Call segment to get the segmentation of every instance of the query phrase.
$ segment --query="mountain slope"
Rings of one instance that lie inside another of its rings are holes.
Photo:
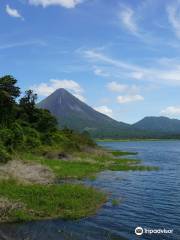
[[[47,109],[56,117],[61,128],[66,127],[82,132],[83,131],[88,131],[93,137],[102,138],[142,138],[140,139],[149,138],[180,138],[180,120],[165,118],[167,117],[147,117],[136,123],[132,125],[117,121],[95,110],[83,102],[78,99],[66,90],[61,88],[57,90],[38,104],[37,107]]]
[[[167,118],[168,117],[146,117],[144,118],[138,122],[132,125],[134,127],[137,129],[142,130],[151,131],[155,131],[167,133],[172,133],[176,134],[180,133],[180,120]]]
[[[82,102],[63,88],[57,90],[45,99],[38,104],[38,107],[42,108],[47,109],[57,118],[58,122],[61,127],[67,126],[68,127],[76,130],[81,131],[87,130],[94,135],[103,134],[106,136],[110,136],[113,132],[113,135],[122,132],[127,132],[132,127],[125,123],[116,121],[109,117],[101,113],[96,111],[90,107],[86,104]]]

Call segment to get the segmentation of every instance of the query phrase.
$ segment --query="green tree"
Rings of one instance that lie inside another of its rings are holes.
[[[34,118],[33,127],[40,132],[45,134],[46,133],[51,133],[57,130],[57,122],[56,118],[52,115],[51,114],[48,110],[44,109],[40,109],[36,108],[34,114]]]
[[[25,96],[20,99],[19,103],[20,111],[20,115],[21,119],[22,119],[31,123],[34,121],[34,117],[35,107],[37,99],[37,94],[34,93],[33,90],[28,90],[26,91],[25,92]]]
[[[37,95],[32,90],[28,90],[25,92],[25,96],[21,98],[19,103],[20,111],[20,120],[23,121],[28,122],[32,128],[34,128],[39,132],[40,132],[47,136],[51,136],[51,133],[57,130],[57,122],[55,118],[55,117],[52,116],[48,110],[39,109],[36,107]]]
[[[16,98],[20,96],[20,91],[19,87],[16,86],[17,80],[13,77],[9,75],[7,75],[0,78],[0,125],[3,126],[8,126],[9,123],[14,121],[16,113],[15,108],[16,110]]]

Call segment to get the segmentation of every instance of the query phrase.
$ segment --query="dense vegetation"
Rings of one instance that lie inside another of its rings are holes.
[[[2,193],[3,196],[14,200],[18,208],[14,209],[10,207],[7,209],[6,216],[1,215],[0,219],[14,221],[27,221],[41,219],[45,216],[48,218],[55,218],[60,217],[66,219],[71,218],[75,219],[84,217],[91,214],[94,214],[100,203],[106,200],[106,195],[92,188],[86,187],[82,185],[62,184],[61,186],[55,185],[35,185],[26,186],[18,183],[13,180],[9,181],[4,181],[0,182],[0,196]]]
[[[24,95],[25,96],[20,97],[21,95],[20,89],[17,85],[17,80],[13,77],[8,75],[0,78],[0,162],[6,162],[11,158],[11,154],[15,151],[24,151],[26,150],[33,151],[44,146],[51,146],[61,148],[64,150],[68,149],[68,151],[80,150],[85,145],[91,146],[95,145],[93,141],[89,138],[88,133],[85,132],[81,134],[76,133],[73,131],[66,128],[59,130],[57,126],[57,122],[55,118],[51,115],[49,111],[47,110],[36,108],[37,95],[31,90],[27,90]]]

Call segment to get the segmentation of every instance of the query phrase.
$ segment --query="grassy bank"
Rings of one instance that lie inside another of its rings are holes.
[[[141,160],[125,158],[125,155],[136,154],[136,153],[123,152],[119,151],[106,151],[97,147],[96,148],[92,148],[87,151],[76,151],[68,155],[64,154],[62,160],[56,156],[62,156],[62,154],[56,152],[50,154],[41,150],[36,153],[19,153],[15,155],[16,160],[14,165],[12,161],[0,167],[0,171],[6,169],[6,174],[10,178],[0,180],[0,221],[8,222],[55,218],[72,219],[76,219],[88,216],[94,214],[105,202],[107,198],[107,195],[99,190],[84,185],[74,184],[71,181],[66,184],[56,184],[62,180],[76,180],[88,178],[95,179],[97,172],[108,170],[117,171],[146,171],[157,170],[156,167],[142,165]],[[16,170],[13,172],[12,170],[15,165],[20,173],[19,175]],[[24,168],[28,171],[23,175]],[[46,181],[47,176],[49,176],[49,182]],[[29,179],[26,174],[31,174]]]
[[[0,194],[4,199],[8,199],[3,209],[0,208],[0,221],[27,221],[47,218],[54,218],[73,219],[82,218],[88,215],[94,214],[99,207],[105,202],[106,198],[105,194],[92,188],[81,185],[66,184],[58,185],[28,185],[20,184],[14,180],[8,181],[0,181]],[[13,201],[16,207],[13,207]]]
[[[112,155],[116,157],[128,155],[137,155],[137,152],[130,152],[124,151],[112,150],[114,151],[110,151]]]
[[[118,171],[146,171],[157,170],[158,168],[156,167],[143,165],[141,161],[142,160],[126,158],[123,156],[132,154],[133,156],[137,153],[128,152],[116,151],[109,152],[111,151],[105,151],[99,149],[95,151],[90,153],[81,152],[77,152],[71,155],[70,159],[65,159],[61,160],[57,159],[48,159],[47,157],[30,154],[25,154],[21,155],[21,158],[31,162],[36,162],[51,169],[54,173],[57,179],[61,180],[74,179],[82,180],[82,179],[94,176],[99,172],[107,170]]]

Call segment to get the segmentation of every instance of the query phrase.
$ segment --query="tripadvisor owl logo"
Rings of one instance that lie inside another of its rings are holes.
[[[143,234],[143,228],[141,227],[136,227],[135,232],[135,234],[139,236]]]

